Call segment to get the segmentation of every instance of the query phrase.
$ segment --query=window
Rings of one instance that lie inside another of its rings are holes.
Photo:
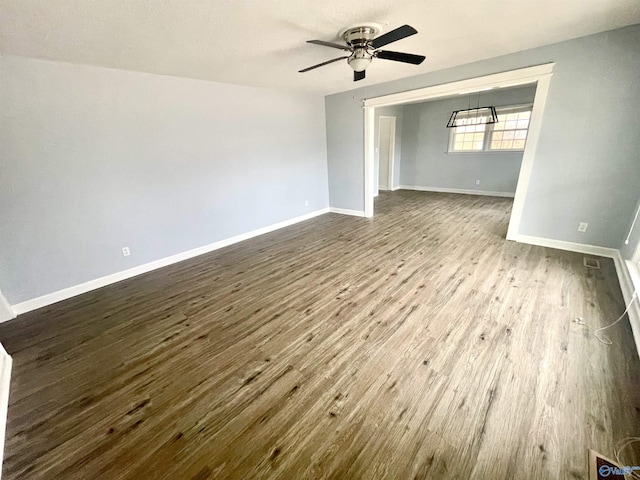
[[[525,146],[531,113],[532,105],[497,107],[498,123],[485,125],[465,125],[451,129],[450,135],[449,152],[509,151],[523,151]]]

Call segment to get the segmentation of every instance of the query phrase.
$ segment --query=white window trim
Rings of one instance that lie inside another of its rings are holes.
[[[455,127],[450,129],[448,146],[446,154],[460,154],[464,155],[475,154],[514,153],[512,152],[524,152],[524,147],[520,149],[490,149],[490,138],[493,131],[493,124],[487,124],[484,134],[483,146],[483,150],[454,150]],[[496,107],[496,113],[499,115],[506,111],[532,111],[533,107],[532,103],[512,105]],[[530,124],[529,120],[529,125],[527,129],[527,139],[529,135]],[[507,130],[511,132],[515,130]]]

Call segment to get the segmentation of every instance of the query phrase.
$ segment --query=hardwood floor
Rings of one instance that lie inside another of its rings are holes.
[[[640,363],[627,320],[607,332],[614,345],[601,345],[585,327],[572,322],[578,315],[593,326],[609,324],[625,310],[612,262],[602,258],[602,271],[583,267],[583,255],[504,241],[511,205],[510,199],[434,193],[399,191],[380,195],[373,220],[330,214],[44,308],[0,326],[0,340],[14,357],[3,479],[207,479],[211,478],[480,479],[587,479],[587,447],[613,457],[615,442],[640,432]],[[622,452],[627,465],[640,465],[640,446]]]

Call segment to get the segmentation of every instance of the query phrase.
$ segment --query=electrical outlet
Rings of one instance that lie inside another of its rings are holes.
[[[476,185],[480,185],[480,180],[478,179],[476,179],[475,182]]]
[[[309,205],[309,201],[307,200],[305,200],[305,207],[308,207]]]
[[[588,223],[584,222],[581,222],[579,223],[578,232],[586,232],[588,227]]]
[[[130,256],[131,253],[129,247],[124,247],[123,246],[122,251],[123,256]]]

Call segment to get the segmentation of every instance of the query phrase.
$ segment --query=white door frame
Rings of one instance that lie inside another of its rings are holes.
[[[6,299],[0,290],[0,322],[3,322],[12,319],[16,317],[16,315],[12,308]]]
[[[387,183],[387,190],[392,190],[393,184],[393,177],[395,158],[395,149],[396,131],[397,117],[389,115],[380,115],[378,118],[378,163],[379,161],[380,130],[381,132],[380,123],[381,119],[385,118],[388,119],[392,119],[389,138],[389,154],[388,165],[389,167]]]
[[[527,139],[518,180],[507,236],[509,240],[517,240],[519,228],[541,128],[542,120],[552,74],[555,62],[541,65],[464,80],[368,99],[364,103],[364,217],[372,217],[374,212],[373,195],[374,171],[374,124],[375,120],[374,109],[378,107],[413,103],[458,94],[467,94],[495,88],[502,88],[536,83],[537,85]]]
[[[12,366],[12,358],[0,343],[0,469],[2,464],[3,458],[6,428],[9,400],[10,383]]]

